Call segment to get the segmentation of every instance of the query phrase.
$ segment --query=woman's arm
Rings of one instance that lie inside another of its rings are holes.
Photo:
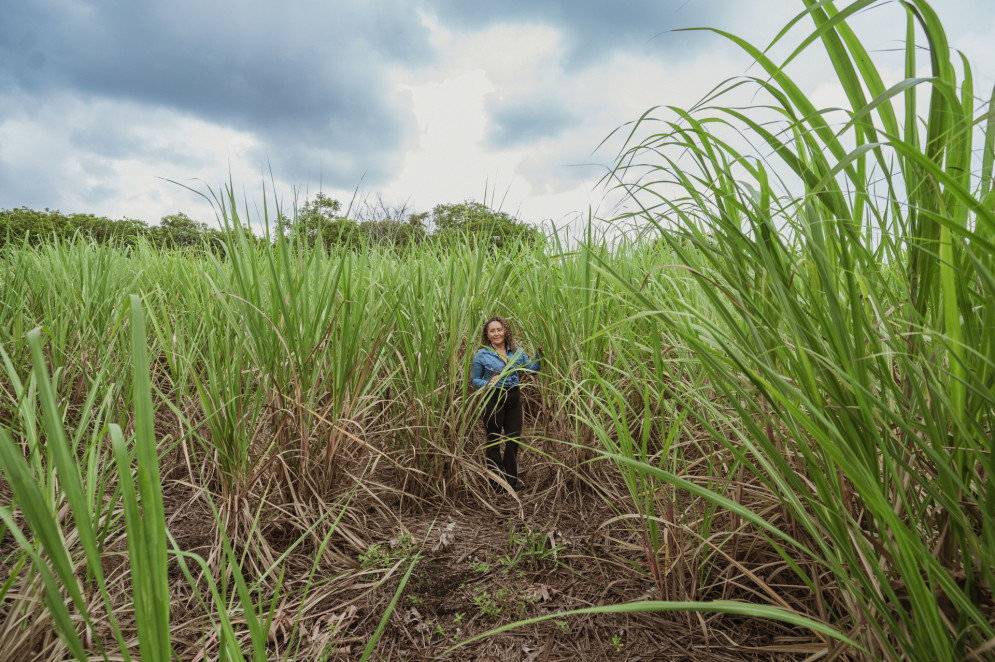
[[[533,373],[537,373],[541,371],[542,352],[541,347],[537,349],[537,354],[534,361],[530,361],[529,357],[524,352],[520,353],[516,360],[516,364],[522,364],[517,369],[527,372]]]
[[[478,354],[473,361],[471,372],[471,385],[476,388],[482,388],[486,386],[487,382],[484,378],[484,365]]]

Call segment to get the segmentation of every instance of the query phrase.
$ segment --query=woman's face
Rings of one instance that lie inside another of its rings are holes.
[[[505,331],[500,322],[494,321],[488,324],[487,335],[492,345],[503,345],[505,336]]]

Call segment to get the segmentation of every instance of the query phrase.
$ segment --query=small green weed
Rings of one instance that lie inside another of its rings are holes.
[[[418,546],[409,532],[391,541],[388,545],[378,543],[369,545],[367,550],[359,555],[359,561],[361,569],[375,569],[387,567],[397,560],[402,559],[410,559],[417,555],[419,551]]]
[[[515,569],[521,564],[531,567],[550,562],[556,563],[559,552],[563,549],[562,545],[554,545],[547,533],[539,529],[533,529],[526,524],[523,529],[519,530],[513,522],[509,531],[509,546],[510,552],[499,559],[499,563],[504,567],[504,575]]]
[[[410,558],[417,553],[418,547],[411,533],[405,533],[399,537],[390,541],[391,551],[391,555],[395,558]]]
[[[379,544],[371,544],[368,549],[360,554],[359,559],[360,565],[362,569],[369,569],[382,568],[390,565],[391,557],[390,553]]]
[[[483,616],[496,620],[500,616],[502,609],[498,595],[492,596],[485,592],[482,592],[473,597],[473,602],[478,608]],[[503,589],[497,593],[503,592]]]

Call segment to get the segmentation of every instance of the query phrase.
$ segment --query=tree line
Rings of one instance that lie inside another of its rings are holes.
[[[504,212],[493,210],[483,203],[470,200],[459,203],[437,205],[429,212],[410,212],[404,207],[392,207],[379,200],[352,214],[343,212],[340,201],[319,193],[290,215],[280,215],[273,224],[270,237],[257,237],[260,242],[275,241],[278,235],[311,246],[358,248],[363,245],[374,244],[397,248],[406,248],[426,241],[445,242],[473,237],[499,247],[522,241],[529,243],[538,241],[541,235],[536,228]],[[225,231],[193,219],[181,212],[162,217],[156,226],[137,219],[114,220],[88,213],[67,214],[47,209],[41,211],[21,207],[14,209],[0,209],[0,246],[8,244],[37,244],[81,238],[99,243],[131,245],[143,240],[163,249],[196,247],[223,253],[225,244]]]

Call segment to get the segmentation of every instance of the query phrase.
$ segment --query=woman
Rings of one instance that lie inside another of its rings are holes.
[[[523,417],[518,371],[539,372],[542,349],[538,346],[536,360],[532,361],[515,343],[508,322],[500,316],[494,316],[485,323],[482,330],[481,345],[474,358],[471,375],[471,383],[475,388],[490,388],[484,408],[484,422],[487,440],[485,453],[488,466],[491,470],[503,476],[514,491],[521,490],[523,486],[518,477],[517,463],[518,441],[522,429]],[[499,443],[503,437],[506,441],[503,457]],[[498,485],[492,481],[492,487]]]

